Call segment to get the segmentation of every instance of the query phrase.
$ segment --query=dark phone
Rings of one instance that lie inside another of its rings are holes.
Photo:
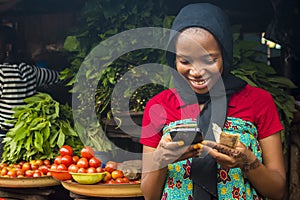
[[[176,129],[171,129],[170,134],[173,141],[184,141],[185,144],[194,144],[199,143],[203,141],[203,135],[199,128],[174,128]]]

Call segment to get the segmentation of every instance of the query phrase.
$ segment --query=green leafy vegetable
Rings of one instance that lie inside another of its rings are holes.
[[[77,133],[71,125],[72,120],[71,117],[71,108],[67,105],[62,105],[51,98],[51,96],[45,93],[39,93],[24,100],[26,105],[17,107],[14,114],[15,120],[8,121],[16,125],[8,131],[4,140],[4,151],[2,155],[2,161],[8,163],[15,163],[22,160],[31,161],[29,160],[46,159],[53,159],[58,155],[59,149],[62,145],[67,144],[73,147],[74,151],[78,154],[83,145]]]

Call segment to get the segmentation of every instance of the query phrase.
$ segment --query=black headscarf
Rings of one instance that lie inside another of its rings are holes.
[[[195,4],[190,4],[181,9],[174,21],[171,30],[167,54],[166,54],[168,63],[171,67],[176,68],[175,63],[175,42],[179,32],[189,27],[200,27],[212,33],[219,44],[221,48],[223,61],[223,71],[220,78],[207,94],[195,94],[187,82],[178,73],[174,74],[174,84],[182,100],[187,104],[195,104],[193,103],[205,104],[198,118],[198,125],[203,132],[206,140],[214,140],[211,123],[216,123],[223,128],[226,119],[228,103],[231,95],[245,87],[246,83],[242,80],[232,75],[230,72],[233,68],[233,44],[231,28],[227,15],[219,8],[209,3],[197,3]],[[208,155],[206,156],[192,159],[191,176],[193,182],[193,199],[217,199],[217,169],[215,160]]]

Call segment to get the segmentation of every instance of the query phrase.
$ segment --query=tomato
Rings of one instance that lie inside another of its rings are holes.
[[[25,176],[25,171],[21,169],[20,169],[16,171],[17,177],[21,176]]]
[[[39,165],[35,163],[32,163],[31,165],[31,169],[34,170],[38,169],[39,167]]]
[[[5,167],[7,167],[7,163],[1,163],[0,166],[1,169]]]
[[[67,145],[63,145],[59,150],[59,154],[62,156],[68,155],[71,156],[73,155],[73,150],[71,146]]]
[[[81,153],[81,157],[85,158],[90,159],[95,156],[94,150],[89,146],[84,146],[86,147],[83,147],[80,153]]]
[[[113,161],[108,161],[105,166],[105,171],[107,171],[111,173],[113,171],[117,169],[117,163]]]
[[[79,159],[80,159],[79,156],[76,155],[72,157],[74,165],[75,163],[76,165]]]
[[[36,159],[36,163],[39,167],[40,166],[44,164],[43,160],[39,159],[37,161]]]
[[[62,171],[67,171],[68,167],[67,169],[66,165],[62,164],[60,164],[57,166],[57,170]]]
[[[104,169],[101,167],[97,167],[96,170],[97,174],[98,173],[104,172]]]
[[[102,165],[101,161],[97,158],[95,157],[91,157],[93,158],[89,159],[89,166],[92,167],[96,168],[101,166]]]
[[[87,173],[87,169],[85,168],[79,168],[77,172],[78,173]]]
[[[79,159],[77,163],[77,166],[80,168],[88,168],[89,167],[89,163],[87,159],[87,158],[82,157],[82,158]]]
[[[17,176],[16,170],[14,169],[12,169],[8,171],[7,174],[10,178],[16,178]]]
[[[31,164],[29,162],[25,162],[22,166],[22,170],[26,171],[31,169]]]
[[[111,179],[103,182],[105,182],[105,184],[115,184],[116,183],[115,180]]]
[[[25,171],[25,177],[33,177],[34,171],[32,170],[29,170]]]
[[[39,167],[39,171],[40,171],[45,175],[48,173],[49,169],[46,165],[42,165]]]
[[[65,167],[71,166],[69,165],[73,164],[73,160],[72,156],[68,155],[64,155],[61,159],[61,163],[65,165],[67,166]]]
[[[93,167],[89,167],[87,170],[87,173],[96,173],[97,171],[95,170],[97,169]]]
[[[111,173],[110,173],[106,171],[104,172],[106,173],[103,179],[104,182],[106,182],[112,179]]]
[[[8,167],[3,167],[5,168],[2,168],[1,172],[1,176],[3,176],[7,175],[7,172],[10,171],[6,168]]]
[[[76,164],[71,164],[68,168],[69,173],[70,172],[77,173],[79,168]]]
[[[47,165],[51,165],[51,164],[50,160],[46,159],[42,162],[44,162],[44,165],[49,166]]]
[[[115,182],[118,183],[124,183],[123,178],[119,177],[115,179]]]
[[[125,183],[129,183],[130,181],[128,177],[124,176],[123,179],[124,184]]]
[[[60,155],[61,156],[57,156],[54,161],[54,163],[58,165],[62,163],[61,162],[62,156]]]
[[[50,169],[53,170],[57,170],[58,164],[55,163],[51,165]]]
[[[118,178],[123,178],[124,176],[123,172],[120,170],[114,170],[111,174],[112,178],[116,180]]]
[[[42,173],[38,171],[37,171],[33,173],[33,177],[41,177],[42,175]]]

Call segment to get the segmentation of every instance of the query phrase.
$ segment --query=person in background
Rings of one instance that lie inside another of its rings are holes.
[[[174,74],[174,88],[163,91],[154,97],[148,102],[144,111],[140,143],[143,144],[143,170],[141,182],[141,189],[146,200],[167,199],[191,199],[200,200],[223,199],[261,199],[265,198],[280,199],[284,196],[286,178],[284,164],[280,132],[283,128],[272,96],[265,90],[251,86],[239,78],[233,76],[230,72],[233,68],[233,43],[230,23],[226,15],[220,8],[208,3],[189,4],[181,10],[174,20],[171,30],[167,55],[168,64],[176,70]],[[204,139],[201,143],[196,145],[186,144],[182,141],[173,141],[170,135],[171,131],[177,128],[190,128],[197,127],[203,131]],[[233,149],[216,142],[212,129],[212,123],[217,123],[227,134],[236,134],[240,136],[237,146]]]
[[[3,145],[2,141],[6,133],[9,129],[13,127],[13,124],[8,123],[5,121],[13,119],[13,108],[20,106],[25,104],[23,100],[28,97],[34,95],[39,87],[46,85],[53,84],[59,82],[59,72],[52,70],[44,68],[38,68],[32,63],[30,59],[26,59],[19,51],[17,44],[17,39],[15,30],[13,28],[6,26],[0,26],[0,95],[0,157],[2,154]]]

